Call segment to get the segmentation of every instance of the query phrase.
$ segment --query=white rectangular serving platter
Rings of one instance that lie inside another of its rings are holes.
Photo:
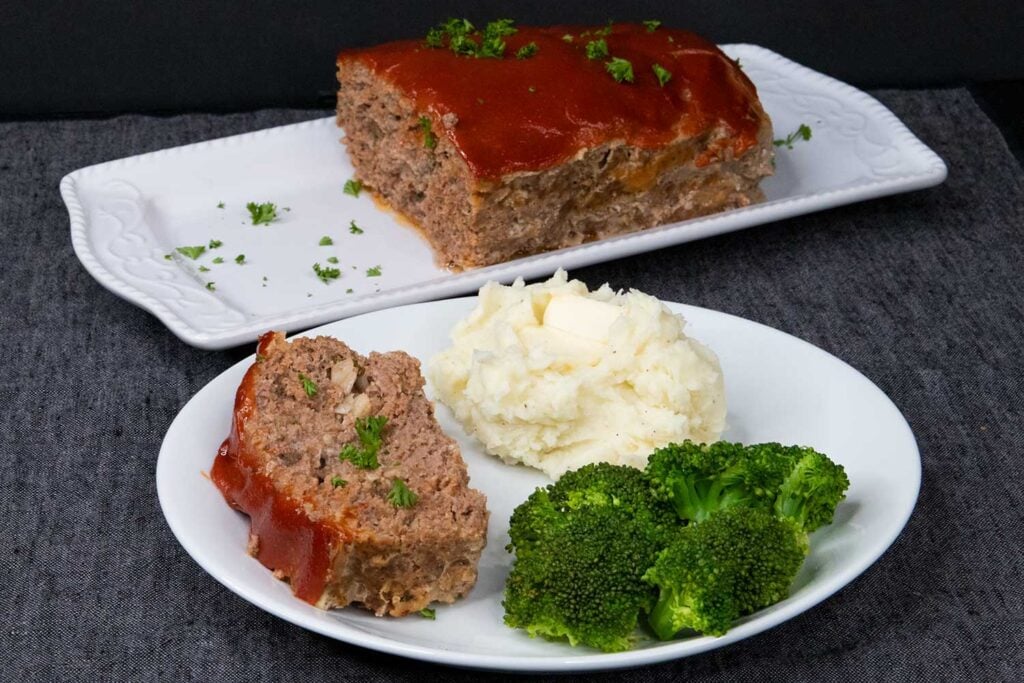
[[[269,329],[292,331],[377,309],[475,291],[485,282],[547,276],[560,267],[570,269],[868,199],[937,185],[947,177],[945,164],[878,101],[855,88],[801,66],[767,49],[750,45],[724,45],[755,84],[779,139],[806,123],[813,131],[812,139],[777,148],[776,174],[763,184],[767,200],[762,204],[456,274],[437,266],[427,243],[418,233],[375,204],[367,192],[356,198],[341,192],[353,172],[332,117],[144,154],[83,168],[63,177],[60,188],[70,216],[73,247],[84,266],[105,288],[155,314],[178,338],[200,348],[220,349],[252,341]],[[245,204],[275,202],[282,218],[270,225],[252,226]],[[208,245],[212,239],[223,243],[194,260],[175,253],[176,246]],[[318,279],[311,265],[332,266],[333,256],[343,276],[326,284]],[[364,231],[361,235],[348,232],[351,220]],[[318,245],[323,236],[331,237],[332,246]],[[380,276],[369,276],[367,270],[380,266]]]

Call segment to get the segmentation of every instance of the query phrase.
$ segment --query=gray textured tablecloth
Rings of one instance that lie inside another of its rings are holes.
[[[997,131],[964,90],[877,93],[949,165],[949,180],[939,188],[873,201],[579,270],[573,274],[596,286],[605,281],[747,317],[802,337],[847,361],[877,383],[905,413],[920,443],[925,477],[917,510],[893,547],[857,580],[820,606],[755,638],[713,652],[653,667],[598,676],[603,680],[1020,680],[1024,667],[1024,494],[1022,403],[1024,399],[1024,175]],[[208,577],[178,545],[161,517],[155,492],[154,467],[162,436],[178,410],[199,388],[251,349],[209,353],[183,345],[147,313],[106,292],[81,268],[70,247],[67,215],[57,190],[61,175],[87,164],[184,143],[320,116],[322,112],[266,111],[246,114],[0,124],[0,523],[0,678],[7,680],[174,680],[247,681],[478,680],[491,677],[374,653],[307,632],[255,608]]]

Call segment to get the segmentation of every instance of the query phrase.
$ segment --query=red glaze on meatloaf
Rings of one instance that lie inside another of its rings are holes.
[[[402,352],[361,356],[339,341],[324,337],[286,342],[281,333],[268,333],[261,338],[256,359],[237,390],[232,430],[217,454],[210,476],[229,504],[251,517],[249,552],[280,578],[289,582],[297,597],[322,608],[357,605],[381,614],[399,616],[420,610],[432,602],[451,602],[468,592],[476,581],[478,560],[485,543],[487,519],[484,495],[468,487],[468,476],[456,443],[442,433],[423,391],[418,362]],[[355,424],[368,417],[386,417],[376,468],[363,469],[338,455],[347,445],[360,443]],[[398,507],[389,495],[398,478],[417,496],[411,507]]]

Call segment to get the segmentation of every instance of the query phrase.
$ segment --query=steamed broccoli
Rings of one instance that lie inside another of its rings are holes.
[[[629,467],[598,464],[567,473],[555,484],[537,490],[515,510],[511,518],[509,551],[517,555],[504,591],[505,624],[524,629],[531,635],[554,639],[567,638],[572,645],[583,644],[606,651],[627,650],[641,611],[650,611],[657,591],[640,579],[679,528],[679,521],[671,506],[651,496],[646,474]]]
[[[655,564],[644,576],[644,580],[660,589],[660,595],[649,617],[649,623],[659,638],[669,640],[684,628],[706,634],[723,635],[737,618],[783,599],[808,550],[806,534],[791,521],[777,518],[770,511],[738,507],[720,511],[704,521],[681,528],[675,540],[659,555]]]
[[[701,445],[687,441],[659,449],[650,456],[647,469],[657,496],[671,501],[682,520],[702,522],[718,511],[741,507],[769,510],[790,518],[808,532],[830,522],[836,506],[844,497],[849,482],[843,469],[824,455],[810,448],[769,443],[746,446],[737,443],[721,442]]]

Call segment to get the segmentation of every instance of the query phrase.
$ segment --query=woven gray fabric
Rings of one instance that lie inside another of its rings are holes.
[[[859,579],[820,606],[758,637],[706,654],[653,667],[598,676],[602,680],[1013,680],[1024,670],[1023,452],[1024,342],[1024,175],[996,130],[964,90],[879,93],[879,97],[948,162],[951,176],[943,187],[838,209],[575,271],[592,286],[606,282],[751,318],[802,337],[853,364],[888,393],[908,418],[922,449],[924,481],[916,512],[895,545]],[[162,436],[177,411],[198,389],[251,349],[209,353],[183,345],[146,313],[106,292],[85,272],[72,254],[66,213],[56,188],[63,174],[89,163],[318,116],[320,112],[265,111],[247,114],[0,124],[0,236],[6,252],[0,272],[0,534],[2,679],[11,680],[180,680],[247,681],[485,680],[491,677],[378,654],[303,631],[250,605],[207,576],[176,543],[158,511],[153,469]]]

